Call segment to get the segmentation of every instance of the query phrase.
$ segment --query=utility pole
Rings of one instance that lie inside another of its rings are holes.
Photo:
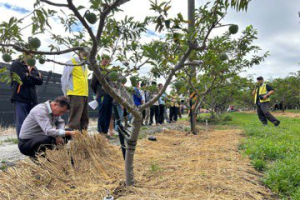
[[[188,26],[190,35],[190,40],[192,40],[192,36],[194,32],[195,20],[195,0],[188,0],[188,18],[189,22]],[[195,118],[193,107],[192,109],[193,104],[192,102],[193,96],[192,98],[193,91],[191,87],[190,89],[190,98],[189,102],[190,106],[190,116],[191,130],[193,134],[196,134],[196,128],[195,121],[194,116]],[[194,66],[190,66],[191,79],[192,79],[191,81],[196,78],[196,67]],[[189,60],[192,61],[192,59]]]

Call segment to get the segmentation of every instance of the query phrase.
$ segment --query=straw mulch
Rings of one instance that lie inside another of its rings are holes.
[[[260,181],[262,175],[253,169],[248,158],[242,156],[238,149],[238,145],[243,137],[241,130],[219,130],[203,131],[199,135],[195,136],[172,130],[168,130],[157,136],[158,141],[154,142],[143,140],[139,142],[136,154],[135,167],[137,182],[135,186],[127,189],[133,193],[128,193],[119,199],[134,200],[140,199],[147,200],[164,199],[173,200],[178,199],[209,200],[221,200],[226,199],[231,200],[276,199],[270,193],[268,189],[264,187]]]
[[[124,179],[124,166],[119,148],[108,144],[106,140],[97,136],[87,136],[74,140],[69,151],[65,149],[48,152],[49,162],[43,161],[42,167],[25,162],[20,163],[16,168],[12,168],[6,173],[0,174],[0,199],[84,199],[91,200],[96,199],[101,200],[108,189],[117,199],[128,200],[157,200],[165,199],[172,200],[181,199],[206,200],[239,199],[243,200],[252,199],[274,199],[260,181],[261,175],[252,168],[249,159],[242,156],[238,150],[238,145],[243,137],[240,130],[211,130],[203,132],[196,136],[186,135],[186,133],[172,130],[166,130],[157,136],[158,141],[154,142],[144,139],[139,141],[135,157],[135,169],[136,185],[124,189],[123,183]],[[70,154],[74,157],[75,167],[71,168],[70,159]]]
[[[100,135],[90,136],[78,134],[80,135],[70,143],[70,147],[52,151],[47,151],[47,160],[44,158],[39,158],[41,165],[39,166],[28,160],[22,161],[15,167],[10,169],[4,173],[0,173],[0,199],[21,199],[19,200],[31,199],[100,199],[104,197],[108,191],[111,193],[122,184],[123,173],[124,167],[122,157],[118,147],[108,144],[107,140]],[[71,156],[74,161],[74,168],[71,164]]]

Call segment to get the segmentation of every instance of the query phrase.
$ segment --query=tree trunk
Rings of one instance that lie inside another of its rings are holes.
[[[196,113],[194,109],[192,109],[192,111],[191,115],[193,116],[190,121],[191,121],[191,131],[195,136],[197,134],[196,123],[197,114]]]
[[[135,118],[134,117],[132,131],[130,140],[128,141],[127,141],[126,145],[127,149],[126,149],[125,168],[126,186],[130,186],[134,184],[134,166],[133,168],[135,150],[142,122],[142,116],[140,116],[139,119]]]

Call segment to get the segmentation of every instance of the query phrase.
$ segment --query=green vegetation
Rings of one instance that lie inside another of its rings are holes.
[[[91,24],[95,24],[97,22],[97,18],[96,14],[92,13],[88,11],[87,11],[85,15],[86,20]]]
[[[242,150],[252,159],[252,163],[255,169],[259,171],[264,171],[264,175],[263,182],[275,192],[277,192],[284,199],[290,198],[291,199],[300,199],[300,154],[299,156],[300,148],[300,118],[294,118],[280,117],[281,123],[280,127],[275,127],[271,124],[264,126],[260,124],[258,118],[255,114],[237,113],[230,113],[234,120],[227,123],[243,128],[247,137],[243,144],[238,148]]]
[[[109,74],[108,76],[110,80],[115,82],[116,81],[118,80],[118,73],[114,71],[110,73]]]
[[[151,166],[150,168],[151,172],[156,172],[161,171],[161,169],[159,165],[155,162],[153,162],[152,161]]]
[[[34,49],[38,49],[41,45],[41,41],[36,37],[32,38],[30,38],[28,39],[28,43],[30,47],[30,48]]]
[[[26,61],[29,66],[35,66],[36,62],[37,61],[33,58],[27,58],[27,61]]]
[[[236,34],[237,33],[239,29],[238,25],[231,25],[229,28],[230,35],[231,34]]]
[[[3,54],[2,59],[6,62],[10,62],[12,59],[12,57],[8,54]]]
[[[16,138],[8,138],[4,140],[4,142],[9,143],[18,144],[18,139]]]
[[[202,123],[206,123],[206,120],[208,124],[210,124],[217,125],[215,124],[221,125],[225,125],[227,121],[228,122],[233,120],[233,119],[231,115],[223,115],[219,116],[214,114],[213,115],[210,113],[203,113],[199,115],[198,114],[196,121]]]

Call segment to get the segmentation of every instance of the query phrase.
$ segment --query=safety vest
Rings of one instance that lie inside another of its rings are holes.
[[[263,84],[263,85],[259,87],[259,96],[264,95],[268,94],[267,93],[267,89],[266,84]],[[257,88],[255,91],[254,103],[256,104],[257,96]],[[266,100],[263,100],[259,99],[261,103],[265,102],[269,102],[270,100],[269,96]]]
[[[82,96],[88,96],[88,71],[87,67],[84,67],[84,72],[82,66],[74,66],[72,73],[73,83],[73,90],[69,90],[67,91],[67,95]],[[74,57],[72,60],[71,60],[74,65],[77,65],[78,64],[75,59]]]

